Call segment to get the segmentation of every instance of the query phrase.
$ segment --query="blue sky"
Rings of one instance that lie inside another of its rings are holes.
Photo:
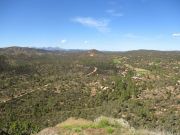
[[[168,50],[180,50],[180,0],[0,0],[0,47],[15,46],[42,47],[55,47],[77,49],[91,49],[93,48],[101,50],[110,50],[119,51],[141,49]]]

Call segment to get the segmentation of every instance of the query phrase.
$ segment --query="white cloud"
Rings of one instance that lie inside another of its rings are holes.
[[[112,9],[108,9],[107,11],[106,9],[106,13],[110,14],[108,15],[119,17],[124,16],[124,14],[116,11],[117,10]]]
[[[108,32],[109,30],[109,26],[108,28],[109,22],[111,20],[105,19],[96,19],[89,17],[78,17],[71,19],[75,22],[80,23],[80,24],[85,26],[94,28],[101,32]]]
[[[173,32],[172,37],[180,37],[180,33],[174,33]]]
[[[114,13],[116,11],[112,9],[109,9],[105,11],[108,13]]]
[[[88,41],[86,40],[85,39],[84,44],[88,44]]]
[[[67,42],[67,40],[66,39],[62,39],[61,42],[63,44]]]

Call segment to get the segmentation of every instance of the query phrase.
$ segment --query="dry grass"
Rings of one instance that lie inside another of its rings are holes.
[[[80,119],[72,118],[72,117],[63,122],[57,125],[57,127],[73,126],[85,126],[88,125],[86,126],[93,124],[93,122],[85,119],[79,118]]]
[[[173,135],[173,134],[162,131],[151,131],[143,129],[138,129],[140,130],[136,130],[136,134],[134,135]]]
[[[134,129],[134,128],[129,126],[128,122],[123,119],[118,119],[101,116],[93,121],[88,120],[80,118],[76,119],[77,118],[70,118],[54,127],[48,128],[43,130],[39,133],[36,135],[111,135],[109,134],[114,135],[172,135],[172,134],[161,131],[151,131],[144,129]]]

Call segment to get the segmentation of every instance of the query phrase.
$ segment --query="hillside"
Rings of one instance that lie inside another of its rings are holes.
[[[3,131],[11,135],[30,135],[31,133],[38,132],[47,127],[53,127],[71,117],[82,118],[92,121],[102,115],[118,119],[122,118],[128,122],[130,126],[136,129],[162,130],[174,134],[180,134],[180,52],[142,50],[125,52],[103,52],[95,50],[79,51],[50,51],[39,49],[14,47],[0,49],[0,132]]]
[[[136,129],[132,127],[128,124],[128,122],[123,119],[116,119],[102,116],[100,117],[99,117],[93,121],[88,120],[79,118],[79,119],[74,118],[70,118],[63,122],[59,124],[54,127],[50,127],[43,130],[36,134],[34,135],[172,135],[172,134],[161,131],[150,131],[143,129]]]

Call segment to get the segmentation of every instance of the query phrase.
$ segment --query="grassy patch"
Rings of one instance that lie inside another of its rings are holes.
[[[91,129],[104,129],[108,134],[112,134],[115,130],[118,126],[119,128],[119,126],[115,124],[111,124],[107,119],[101,119],[100,121],[96,122],[89,123],[79,124],[76,125],[71,123],[67,124],[67,123],[66,121],[66,125],[60,125],[60,127],[66,129],[66,130],[70,130],[70,131],[78,133],[84,131],[82,130]],[[79,119],[75,120],[74,119],[74,123],[79,123],[78,120]],[[68,119],[67,121],[69,121]],[[71,120],[72,122],[72,119]],[[81,120],[82,122],[82,119]]]
[[[135,68],[135,70],[138,74],[143,75],[151,74],[150,73],[150,71],[145,69],[139,68]]]
[[[114,60],[113,58],[113,63],[116,64],[121,64],[123,59],[121,58],[115,58]]]

